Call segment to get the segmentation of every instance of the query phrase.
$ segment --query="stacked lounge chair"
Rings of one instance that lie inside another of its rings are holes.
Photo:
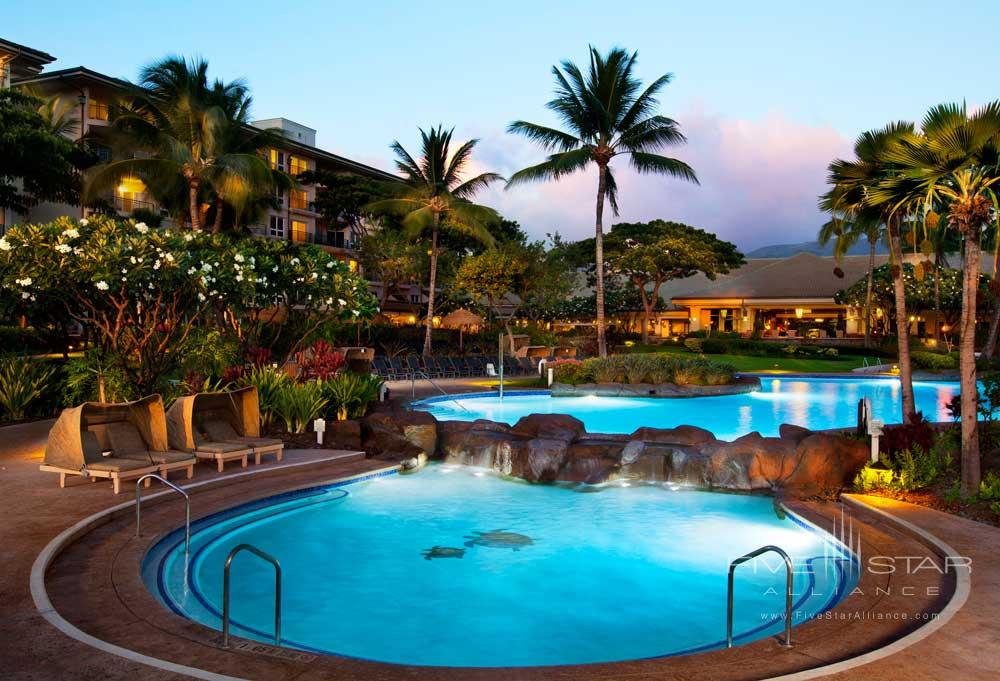
[[[90,403],[63,410],[50,432],[40,470],[60,473],[60,487],[64,487],[67,475],[87,476],[93,481],[99,478],[111,479],[115,494],[120,493],[121,481],[139,478],[151,472],[167,476],[170,470],[185,469],[189,478],[193,475],[193,466],[196,460],[191,454],[169,449],[162,400],[159,395],[152,395],[136,402],[116,404]]]
[[[180,398],[173,404],[167,414],[168,436],[172,447],[192,453],[200,459],[214,461],[220,473],[228,461],[239,460],[244,468],[248,465],[248,457],[253,454],[258,465],[263,455],[274,454],[279,462],[283,454],[283,443],[279,440],[260,438],[259,404],[256,388],[248,387],[233,391],[213,393],[201,393]]]

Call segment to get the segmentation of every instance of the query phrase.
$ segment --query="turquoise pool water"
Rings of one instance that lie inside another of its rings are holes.
[[[774,378],[761,377],[762,390],[756,392],[732,396],[677,399],[654,398],[552,397],[547,394],[514,393],[501,400],[494,396],[459,399],[435,398],[416,404],[414,408],[428,411],[439,418],[471,421],[479,418],[512,424],[525,415],[533,413],[557,413],[570,414],[582,420],[589,432],[630,433],[642,426],[665,428],[686,424],[710,429],[719,439],[732,439],[756,430],[765,436],[777,436],[781,423],[789,423],[817,430],[852,426],[856,425],[857,403],[863,397],[871,398],[875,417],[887,423],[901,422],[900,385],[897,379]],[[959,391],[958,382],[914,382],[916,407],[930,421],[950,421],[946,406]]]
[[[855,562],[832,536],[776,514],[770,498],[675,490],[660,486],[537,486],[502,480],[477,469],[433,465],[413,475],[392,475],[336,488],[319,488],[277,498],[203,520],[194,527],[191,565],[185,570],[182,530],[164,539],[146,558],[143,577],[166,606],[211,627],[220,628],[222,568],[230,548],[245,541],[277,557],[284,571],[283,646],[396,663],[453,666],[518,666],[603,662],[679,654],[724,646],[727,572],[730,560],[768,543],[785,548],[795,561],[795,624],[832,606],[855,583]],[[784,568],[772,554],[737,570],[735,624],[738,644],[777,633],[782,630]],[[232,575],[234,635],[269,642],[273,625],[273,579],[270,567],[246,552],[235,558]]]

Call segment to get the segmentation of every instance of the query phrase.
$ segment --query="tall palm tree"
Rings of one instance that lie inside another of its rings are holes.
[[[143,152],[140,157],[112,161],[94,168],[89,175],[86,188],[89,198],[131,176],[140,179],[158,199],[166,199],[183,191],[186,195],[187,210],[192,229],[201,229],[201,203],[210,193],[238,209],[258,196],[275,191],[276,175],[259,151],[269,146],[280,145],[283,138],[278,130],[254,130],[248,126],[251,99],[246,84],[240,80],[209,83],[207,62],[170,56],[143,69],[139,85],[114,110],[113,129],[133,151]]]
[[[848,218],[842,214],[835,217],[823,225],[819,233],[819,243],[824,246],[832,240],[834,244],[834,256],[837,261],[844,257],[852,247],[863,238],[867,240],[869,251],[864,318],[865,322],[864,347],[871,348],[871,306],[873,294],[873,284],[877,243],[882,236],[882,224],[878,215],[868,211],[858,211],[854,217]],[[836,203],[836,191],[832,190],[821,198],[821,208],[834,212]]]
[[[961,236],[963,244],[963,288],[959,346],[960,358],[962,462],[961,490],[964,497],[977,494],[980,483],[980,452],[978,434],[978,397],[975,346],[977,299],[981,269],[981,240],[984,231],[995,217],[1000,183],[1000,101],[995,101],[970,114],[964,104],[943,104],[932,108],[922,121],[921,134],[902,137],[886,154],[887,160],[898,165],[900,173],[887,179],[875,199],[890,202],[896,207],[919,204],[926,215],[946,211],[949,226]]]
[[[533,181],[556,180],[596,164],[598,171],[595,235],[596,305],[598,348],[600,356],[607,356],[604,299],[603,212],[606,198],[614,213],[618,215],[617,184],[609,164],[616,156],[627,155],[632,168],[638,172],[663,174],[697,183],[695,172],[685,162],[654,153],[664,148],[686,142],[675,120],[654,113],[658,105],[657,94],[672,80],[672,74],[662,75],[643,90],[641,81],[634,73],[638,52],[630,54],[622,48],[613,48],[604,56],[591,45],[589,72],[585,75],[573,62],[565,61],[551,69],[556,81],[555,97],[545,105],[558,116],[565,129],[561,130],[521,120],[511,122],[507,132],[523,135],[553,153],[542,163],[520,170],[511,177],[507,187]]]
[[[431,232],[429,288],[423,355],[431,355],[432,337],[440,233],[443,228],[492,246],[494,240],[487,227],[501,220],[496,210],[470,202],[474,195],[494,182],[504,180],[499,174],[486,172],[464,180],[463,175],[478,140],[469,140],[451,152],[453,129],[445,131],[441,125],[426,132],[421,128],[421,154],[415,160],[397,140],[390,146],[396,156],[396,166],[405,178],[404,184],[392,184],[385,187],[392,197],[367,204],[366,209],[374,213],[394,214],[402,217],[402,227],[412,238]]]
[[[838,159],[829,165],[827,182],[833,187],[820,198],[820,207],[833,213],[834,219],[848,219],[864,225],[877,221],[889,245],[892,264],[891,269],[895,301],[903,422],[909,422],[915,414],[909,343],[908,319],[903,276],[902,236],[903,218],[893,205],[872,202],[872,198],[883,182],[896,172],[885,156],[900,137],[913,134],[913,123],[897,122],[879,130],[862,133],[854,144],[855,159],[850,161]]]

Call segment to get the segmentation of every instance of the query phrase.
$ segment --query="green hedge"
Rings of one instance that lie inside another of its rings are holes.
[[[959,361],[957,355],[951,354],[942,354],[930,352],[918,351],[913,351],[911,354],[911,364],[914,369],[930,371],[941,371],[959,369]]]
[[[555,370],[554,381],[576,385],[584,383],[619,383],[636,384],[641,383],[660,384],[669,383],[695,385],[719,385],[732,383],[736,370],[730,365],[699,358],[687,358],[665,353],[637,353],[611,356],[607,358],[593,358],[581,362],[574,360],[556,362],[551,365]]]

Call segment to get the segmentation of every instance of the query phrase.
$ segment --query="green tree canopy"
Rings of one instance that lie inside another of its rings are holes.
[[[0,91],[0,209],[9,208],[22,215],[43,200],[79,205],[81,181],[79,171],[94,161],[90,154],[53,129],[52,122],[38,112],[46,106],[42,100],[24,93],[9,89]]]

